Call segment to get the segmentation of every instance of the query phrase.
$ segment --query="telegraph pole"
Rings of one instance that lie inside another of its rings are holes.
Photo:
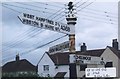
[[[70,43],[69,48],[69,53],[70,51],[69,58],[69,68],[70,74],[69,72],[70,79],[77,79],[77,74],[76,67],[76,63],[72,63],[70,62],[71,58],[70,55],[73,54],[75,55],[75,51],[76,53],[75,48],[75,26],[77,19],[76,15],[75,17],[75,12],[73,11],[75,11],[74,7],[73,2],[69,2],[68,5],[68,10],[66,18],[68,26],[73,27],[72,31],[73,29],[72,33],[69,34],[69,45]]]

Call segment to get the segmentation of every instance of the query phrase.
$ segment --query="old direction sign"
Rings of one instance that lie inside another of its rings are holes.
[[[22,14],[18,16],[18,17],[22,23],[28,25],[37,27],[43,29],[54,31],[62,33],[69,34],[74,33],[74,27],[71,27],[66,24],[61,23],[57,22],[44,18],[30,14],[26,13],[22,13]]]
[[[49,48],[49,53],[51,54],[62,51],[67,51],[69,48],[69,41],[65,41],[67,42],[64,42],[60,44],[53,46]]]

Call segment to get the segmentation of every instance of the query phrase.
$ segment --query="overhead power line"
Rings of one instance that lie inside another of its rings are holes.
[[[94,1],[95,1],[97,0],[92,1],[94,2],[91,2],[85,6],[83,7],[79,10],[78,11],[78,12],[82,10],[87,7],[93,3],[95,2]]]
[[[23,7],[10,4],[3,3],[3,5],[11,6],[20,8],[29,10],[37,12],[46,13],[51,14],[55,14],[53,12],[43,11],[35,9],[29,8],[27,8]]]
[[[18,42],[14,43],[12,46],[9,47],[15,47],[16,44],[17,43],[18,46]],[[12,9],[12,10],[17,12],[17,10]],[[24,41],[19,41],[20,43]],[[59,11],[56,12],[55,14]],[[10,7],[9,9],[11,9]],[[8,8],[8,7],[7,7]],[[20,12],[21,13],[21,12]],[[52,16],[52,15],[51,15]],[[24,40],[25,41],[25,40]]]
[[[6,6],[2,5],[2,6],[11,10],[18,13],[22,13],[20,11],[10,8]]]
[[[118,24],[111,22],[104,21],[95,19],[93,19],[86,17],[88,18],[81,18],[81,19],[90,21],[94,21],[103,23],[115,25],[119,25]]]
[[[79,13],[79,15],[85,16],[97,19],[101,20],[100,19],[105,21],[116,22],[118,21],[116,20],[114,20],[110,18],[104,18],[96,16],[89,15],[85,14]]]
[[[88,2],[90,0],[88,0],[84,2],[78,6],[77,7],[76,9]],[[87,7],[93,3],[95,1],[92,2],[88,5],[81,9],[83,9]],[[61,18],[63,17],[60,17],[57,19]],[[60,20],[61,22],[64,18],[61,20]],[[77,4],[77,3],[76,2],[76,4]],[[61,16],[62,16],[62,15],[61,14]]]
[[[38,4],[50,6],[60,8],[64,8],[61,6],[50,4],[46,3],[48,2],[42,2],[33,0],[29,0],[31,1]],[[61,4],[60,3],[60,5],[61,5]]]
[[[34,31],[33,31],[35,34],[30,36],[26,38],[21,39],[15,42],[11,45],[10,46],[10,43],[8,47],[7,45],[8,49],[7,48],[3,50],[5,51],[8,51],[10,47],[11,48],[14,48],[12,47],[18,46],[25,42],[25,41],[30,39],[31,38],[36,37],[34,36],[38,35],[44,31],[39,31],[42,29],[38,29],[38,32]],[[31,33],[32,35],[32,32]],[[36,32],[37,33],[35,33],[35,32]]]
[[[93,12],[82,10],[84,11],[77,12],[80,13],[82,12],[83,13],[95,15],[100,15],[98,16],[109,18],[116,19],[118,18],[108,14],[100,14]]]
[[[113,21],[118,22],[115,20],[111,19],[111,18],[109,15],[105,15],[106,18],[100,18],[103,16],[99,17],[91,16],[88,14],[89,12],[86,13],[89,15],[82,14],[80,15],[91,17],[97,19],[101,19],[105,20],[105,19],[109,21],[110,24],[116,24],[114,23],[113,22]],[[84,7],[83,7],[79,10],[77,11],[82,12],[83,12],[82,9],[84,9],[93,3],[94,2],[92,2],[88,4]],[[109,22],[102,21],[98,21],[101,22],[107,23]],[[66,18],[64,18],[59,21],[62,21],[64,19]],[[91,14],[93,14],[92,12]],[[85,13],[85,12],[84,11],[84,13]],[[60,16],[60,18],[61,18],[61,17]]]
[[[76,9],[88,2],[89,0],[86,1],[81,4],[80,5],[76,7]],[[55,19],[56,21],[57,19],[61,19],[62,17],[66,15],[62,15],[61,16]],[[59,14],[61,14],[61,13],[65,13],[65,10]],[[77,5],[78,4],[78,2],[75,4],[74,5]],[[60,15],[58,14],[58,15]],[[82,0],[81,0],[82,1]],[[62,19],[63,20],[63,19]],[[61,21],[61,20],[60,21]]]
[[[117,14],[110,12],[106,11],[98,10],[91,8],[86,8],[86,9],[91,11],[100,12],[112,15],[117,15]]]
[[[88,0],[84,2],[78,6],[75,7],[78,8],[80,7],[89,1],[90,0]]]
[[[33,49],[29,50],[30,51],[20,53],[21,56],[32,52],[38,49],[50,44],[64,37],[69,36],[67,34],[65,35],[60,37],[56,39],[54,39],[54,40],[42,45],[38,46]],[[15,56],[10,56],[12,57],[8,57],[1,60],[3,61],[13,58]]]
[[[21,2],[14,2],[16,3],[27,6],[33,7],[46,10],[51,10],[49,11],[54,10],[55,11],[57,9],[54,9],[43,7],[38,6],[30,4],[28,4]]]

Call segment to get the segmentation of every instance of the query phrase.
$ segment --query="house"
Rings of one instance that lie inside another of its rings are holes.
[[[87,47],[84,42],[82,46],[81,45],[81,49],[80,51],[76,51],[75,56],[73,56],[73,62],[77,63],[76,64],[76,67],[77,77],[83,77],[81,78],[85,77],[85,69],[87,68],[91,68],[108,67],[115,67],[117,71],[116,72],[116,76],[119,77],[120,77],[120,73],[119,69],[120,69],[119,67],[120,63],[120,50],[118,50],[118,43],[116,39],[114,39],[112,45],[112,47],[108,46],[106,48],[102,49],[87,50]],[[71,54],[68,52],[62,52],[61,54],[61,52],[53,54],[49,54],[49,52],[45,52],[40,61],[38,65],[38,74],[41,76],[59,77],[69,77],[69,57],[73,54]],[[75,62],[74,60],[75,58]],[[76,61],[77,60],[79,61]]]
[[[50,76],[51,77],[56,77],[54,76],[60,77],[58,76],[63,77],[61,76],[65,77],[69,77],[69,53],[58,53],[51,55],[50,56],[48,52],[45,52],[38,65],[38,74],[41,76],[46,77]]]
[[[34,76],[37,74],[37,66],[32,65],[30,62],[25,59],[20,60],[19,55],[16,55],[16,60],[14,61],[9,62],[3,65],[2,68],[2,76],[5,77],[18,77],[21,76],[19,77],[27,76],[25,77]]]
[[[115,67],[116,69],[116,77],[120,77],[120,70],[119,72],[120,68],[120,50],[117,49],[119,48],[118,45],[117,39],[114,39],[112,43],[112,47],[108,46],[104,49],[99,49],[91,50],[87,50],[83,52],[79,53],[79,52],[78,50],[77,53],[78,53],[81,55],[91,56],[100,57],[101,58],[100,63],[94,64],[90,63],[86,64],[80,64],[80,66],[77,66],[77,76],[80,77],[85,77],[85,68],[97,68],[102,67],[109,68],[107,67],[111,68],[109,67]]]

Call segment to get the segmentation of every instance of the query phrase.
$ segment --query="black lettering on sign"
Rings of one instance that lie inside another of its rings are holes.
[[[57,22],[55,22],[55,26],[57,26]]]
[[[23,21],[22,20],[23,24],[26,24],[26,19],[22,19]]]
[[[36,20],[41,22],[45,22],[45,18],[37,17],[36,16]]]
[[[66,26],[62,25],[61,24],[61,29],[64,31],[70,32],[70,28]]]
[[[23,24],[27,24],[33,26],[39,26],[39,23],[38,22],[26,19],[23,19]]]
[[[41,18],[41,21],[44,22],[45,22],[45,18]]]
[[[35,18],[37,19],[35,20],[40,21],[40,18],[38,17]]]
[[[100,72],[93,72],[93,74],[100,74]]]
[[[40,23],[40,27],[42,28],[43,27],[43,23]]]
[[[91,57],[81,56],[80,57],[79,55],[75,57],[76,59],[81,60],[91,60]]]
[[[54,30],[54,26],[49,25],[45,25],[45,28],[50,30]]]
[[[34,15],[23,13],[23,17],[31,19],[34,19]]]
[[[55,27],[55,31],[60,31],[59,27]]]
[[[47,23],[54,25],[54,22],[51,20],[47,20]]]

